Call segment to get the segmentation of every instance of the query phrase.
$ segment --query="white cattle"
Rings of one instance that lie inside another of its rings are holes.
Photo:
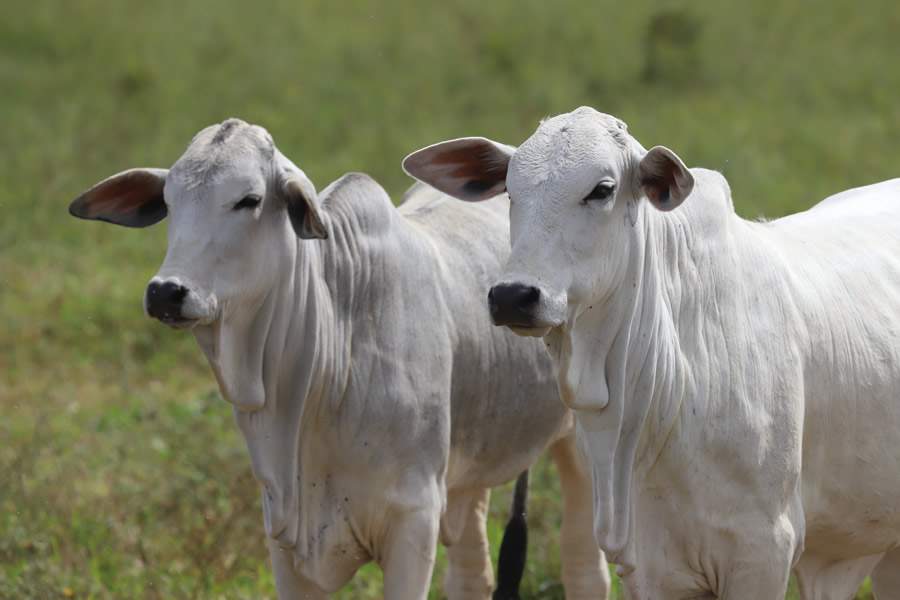
[[[735,214],[727,181],[718,172],[687,168],[673,152],[660,146],[645,150],[617,118],[584,108],[548,120],[517,150],[478,137],[449,141],[408,156],[404,167],[414,176],[464,200],[477,200],[509,190],[512,254],[490,297],[494,320],[527,335],[543,336],[555,362],[562,399],[575,410],[580,437],[592,461],[596,536],[610,559],[619,564],[633,599],[717,598],[763,600],[783,598],[793,565],[805,598],[846,600],[886,552],[900,545],[900,179],[842,193],[805,212],[769,222],[746,221]],[[893,551],[873,574],[878,598],[900,598],[900,550]]]
[[[573,441],[573,419],[558,397],[550,363],[538,340],[524,340],[492,326],[482,299],[508,253],[506,200],[466,207],[422,185],[413,188],[398,211],[378,183],[361,174],[346,175],[319,194],[304,173],[279,152],[266,130],[235,119],[202,130],[170,170],[132,169],[102,181],[72,203],[73,215],[140,228],[168,217],[168,249],[162,267],[149,284],[145,299],[147,313],[176,328],[191,328],[207,358],[247,444],[254,474],[261,485],[265,524],[279,597],[313,599],[342,587],[362,564],[374,559],[383,568],[386,599],[422,599],[427,595],[438,539],[449,546],[445,591],[451,599],[490,598],[492,575],[485,528],[489,488],[516,477],[549,445],[561,473],[566,512],[562,535],[564,581],[570,598],[605,598],[610,581],[605,562],[590,532],[591,506],[589,475],[580,467]]]

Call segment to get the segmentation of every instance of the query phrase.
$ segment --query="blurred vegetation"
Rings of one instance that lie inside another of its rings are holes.
[[[719,169],[730,179],[739,213],[772,217],[802,209],[835,191],[899,175],[900,6],[895,0],[716,3],[706,0],[687,3],[612,0],[503,3],[465,0],[435,4],[412,2],[301,2],[45,0],[0,3],[0,120],[4,136],[0,151],[0,548],[0,598],[273,598],[273,584],[266,560],[257,494],[240,438],[192,337],[153,324],[141,315],[141,293],[165,253],[165,226],[133,231],[70,219],[67,202],[94,181],[131,166],[170,166],[199,128],[233,115],[263,125],[320,188],[347,170],[367,170],[398,197],[408,184],[398,163],[407,152],[440,139],[478,134],[515,144],[530,135],[540,118],[587,104],[625,119],[644,145],[666,144],[692,164]],[[527,598],[562,598],[556,541],[560,508],[554,473],[544,462],[533,477],[531,546],[525,584]],[[379,597],[380,574],[368,566],[340,598]],[[495,550],[507,509],[509,486],[496,493],[490,526]]]

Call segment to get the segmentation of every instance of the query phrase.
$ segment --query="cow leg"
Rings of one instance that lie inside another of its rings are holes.
[[[802,556],[795,569],[802,600],[849,600],[854,598],[865,577],[870,573],[882,555],[869,556],[858,559],[835,562],[819,556],[812,552],[806,552]]]
[[[379,561],[384,577],[384,600],[426,600],[428,593],[435,561],[439,527],[439,512],[435,510],[421,510],[414,512],[409,512],[392,519],[389,530],[385,539],[384,551],[380,554]]]
[[[876,567],[872,575],[872,586],[874,594],[876,600],[900,600],[900,547],[885,554]]]
[[[327,600],[327,594],[313,583],[295,571],[293,567],[293,550],[280,548],[273,540],[269,540],[268,546],[279,600]]]
[[[468,506],[457,509],[465,511],[464,521],[460,537],[447,547],[448,566],[444,581],[444,592],[448,600],[490,600],[494,582],[486,525],[490,494],[489,488],[455,497],[451,494],[448,499],[448,510],[458,510],[450,505],[455,502],[465,502]]]
[[[777,599],[784,598],[787,592],[789,579],[789,565],[785,563],[782,571],[777,565],[768,565],[758,568],[749,568],[726,574],[726,578],[721,584],[721,592],[717,594],[711,593],[708,597],[723,600],[769,599]]]
[[[584,598],[607,599],[611,584],[608,566],[604,555],[597,544],[593,532],[593,502],[590,475],[583,464],[572,433],[552,446],[551,452],[559,474],[564,501],[564,508],[561,532],[560,548],[562,568],[562,578],[567,598],[576,600]]]

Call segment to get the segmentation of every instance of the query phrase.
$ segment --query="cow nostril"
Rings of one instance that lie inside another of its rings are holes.
[[[187,294],[188,290],[185,286],[178,285],[176,289],[172,291],[171,297],[172,302],[182,302]]]
[[[189,290],[183,285],[171,281],[167,281],[158,286],[156,293],[160,301],[169,304],[180,304],[184,300]]]
[[[164,320],[181,319],[182,305],[190,290],[186,287],[174,281],[153,281],[148,286],[146,293],[146,307],[148,315]]]
[[[497,325],[512,325],[528,327],[536,319],[535,314],[542,296],[541,290],[537,287],[520,283],[502,283],[491,288],[488,295],[490,312],[493,322]]]

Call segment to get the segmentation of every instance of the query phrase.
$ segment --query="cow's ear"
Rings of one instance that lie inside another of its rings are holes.
[[[303,239],[328,239],[328,233],[324,221],[324,216],[316,200],[317,194],[312,182],[302,174],[288,173],[283,179],[281,186],[281,194],[285,202],[291,224],[297,236]]]
[[[481,137],[470,137],[441,142],[421,149],[407,156],[402,163],[404,171],[411,176],[451,196],[468,201],[478,201],[490,198],[506,191],[506,178],[509,160],[516,149]]]
[[[98,183],[76,198],[69,206],[69,213],[77,218],[104,221],[128,227],[145,227],[156,223],[167,216],[167,209],[164,201],[163,192],[168,169],[137,168],[121,172]]]
[[[671,150],[662,146],[657,146],[650,149],[641,160],[639,166],[639,180],[642,190],[653,205],[658,209],[664,211],[672,210],[681,204],[692,191],[694,183],[693,176],[680,158]]]

